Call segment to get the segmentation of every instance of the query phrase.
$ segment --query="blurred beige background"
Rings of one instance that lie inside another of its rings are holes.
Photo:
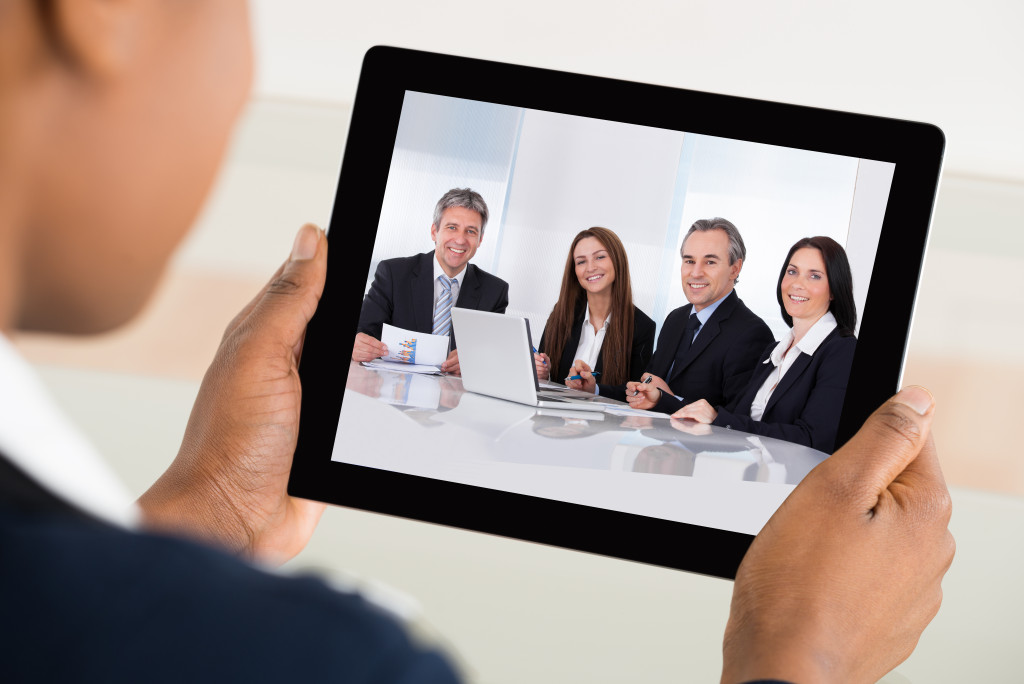
[[[1024,462],[1014,445],[1024,379],[1024,360],[1017,352],[1024,334],[1017,282],[1024,268],[1024,90],[1019,87],[1024,45],[1015,35],[1024,22],[1021,4],[980,0],[967,13],[959,6],[920,2],[860,4],[719,2],[668,3],[528,2],[482,8],[449,1],[352,7],[330,2],[263,2],[253,12],[258,67],[254,93],[214,191],[195,229],[175,258],[158,293],[142,317],[114,335],[71,341],[27,334],[16,340],[68,412],[96,442],[135,493],[147,487],[175,453],[199,382],[226,324],[287,256],[294,231],[306,220],[327,226],[362,52],[373,44],[397,45],[719,92],[933,122],[947,132],[947,156],[904,377],[933,391],[940,407],[935,432],[954,499],[958,557],[947,579],[945,605],[915,654],[885,682],[1017,681],[1024,666],[1018,643],[1024,595],[1017,578],[1024,569]],[[311,546],[291,565],[350,573],[371,589],[379,579],[407,594],[406,608],[420,611],[458,652],[474,682],[715,681],[731,585],[724,581],[342,509],[329,510]]]

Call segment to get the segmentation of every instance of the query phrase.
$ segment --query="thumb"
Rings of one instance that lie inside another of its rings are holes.
[[[325,283],[327,262],[327,241],[322,230],[311,224],[306,224],[297,232],[290,256],[264,290],[254,301],[248,322],[266,331],[278,331],[282,336],[281,341],[291,346],[300,343],[306,326],[316,310]]]
[[[934,411],[934,398],[924,387],[912,386],[903,389],[875,411],[851,440],[822,464],[823,473],[847,482],[869,508],[873,507],[880,493],[889,487],[918,457],[928,442]],[[924,457],[934,457],[932,449]]]

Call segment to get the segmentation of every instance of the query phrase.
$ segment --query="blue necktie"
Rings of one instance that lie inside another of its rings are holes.
[[[444,275],[440,275],[438,279],[442,286],[442,291],[435,306],[433,321],[433,328],[432,333],[436,335],[448,335],[451,328],[451,310],[453,303],[452,293],[451,289],[452,285],[457,283],[457,279],[449,279]]]

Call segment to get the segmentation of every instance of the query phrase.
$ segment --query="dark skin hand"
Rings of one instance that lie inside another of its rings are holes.
[[[937,612],[942,599],[941,581],[953,559],[955,545],[948,526],[952,506],[930,434],[935,403],[924,388],[907,387],[877,410],[851,441],[808,474],[756,537],[738,570],[724,642],[723,683],[775,678],[793,682],[875,682],[909,656],[925,628]]]
[[[318,304],[326,273],[327,241],[319,229],[308,224],[298,232],[291,257],[264,288],[228,326],[215,357],[204,378],[177,457],[155,484],[139,500],[147,527],[190,536],[264,562],[279,563],[291,558],[305,546],[324,509],[324,504],[288,496],[286,488],[297,439],[301,398],[298,365],[305,329]]]

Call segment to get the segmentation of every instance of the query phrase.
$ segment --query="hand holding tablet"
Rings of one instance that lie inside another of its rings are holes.
[[[287,474],[294,453],[301,388],[295,371],[302,348],[304,328],[318,306],[327,268],[327,241],[319,228],[307,224],[298,231],[290,258],[230,324],[197,396],[177,457],[163,475],[138,499],[148,527],[193,537],[265,563],[278,564],[294,556],[305,546],[323,511],[323,504],[287,495]]]
[[[951,505],[930,432],[935,409],[930,394],[920,387],[907,387],[878,409],[849,443],[805,478],[752,544],[737,573],[730,616],[725,635],[723,681],[739,682],[770,678],[794,682],[875,681],[907,658],[941,604],[941,581],[953,558],[955,545],[948,528]]]

